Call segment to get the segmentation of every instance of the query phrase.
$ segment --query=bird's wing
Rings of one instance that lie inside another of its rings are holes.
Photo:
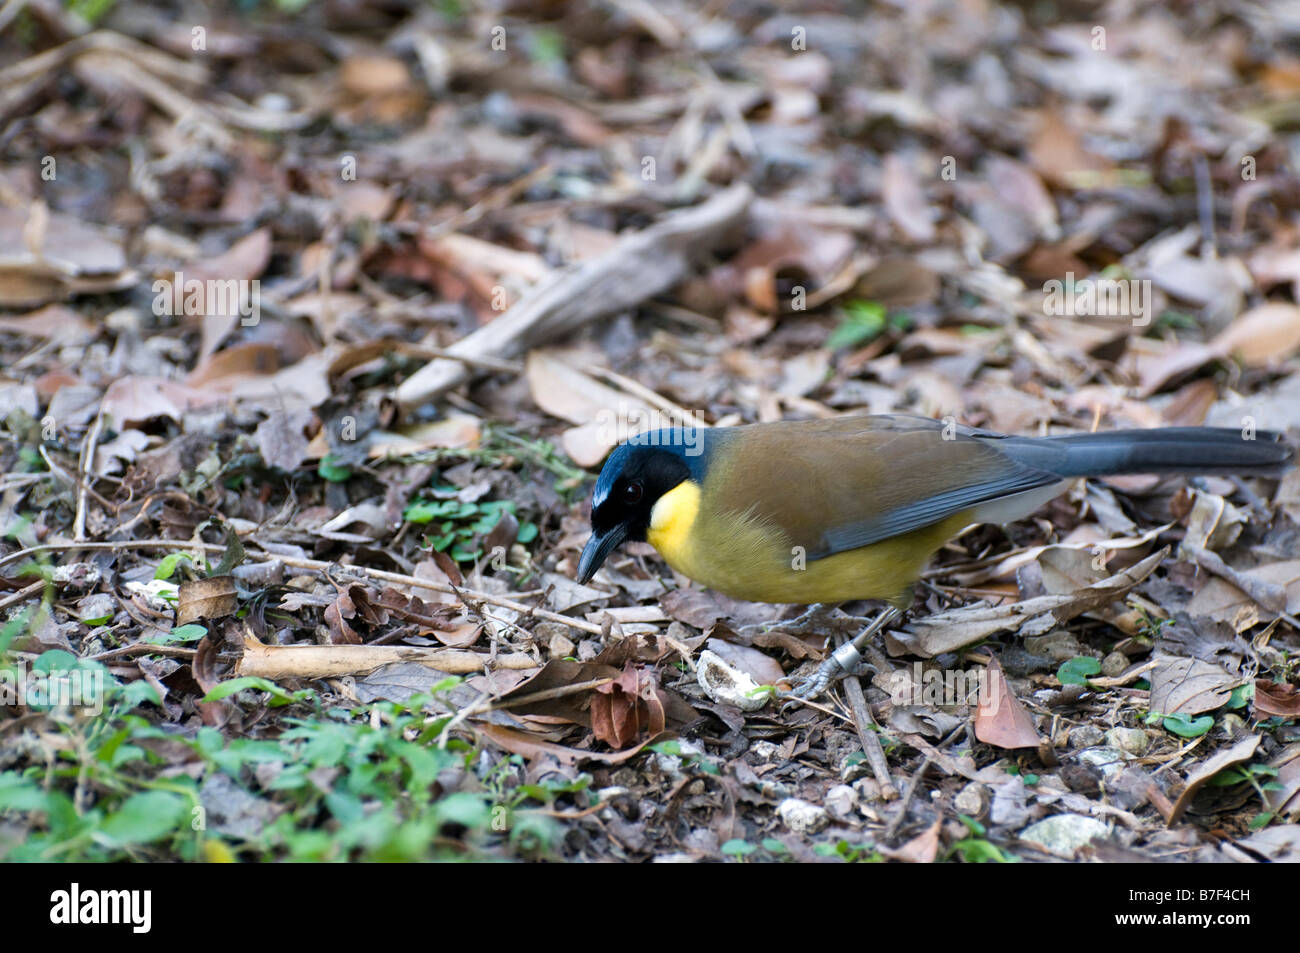
[[[978,431],[944,429],[942,422],[919,418],[885,416],[841,418],[813,423],[776,424],[752,428],[725,462],[729,509],[754,514],[783,531],[794,545],[801,546],[812,561],[925,527],[977,506],[1061,481],[1061,475],[1022,464],[996,449],[996,443],[975,438]]]

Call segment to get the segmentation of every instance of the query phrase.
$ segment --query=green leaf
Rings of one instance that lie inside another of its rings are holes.
[[[517,536],[517,542],[523,545],[530,543],[536,539],[539,534],[539,529],[537,525],[531,522],[524,522],[520,527]]]
[[[742,839],[733,839],[724,843],[720,849],[723,854],[730,856],[745,856],[753,853],[759,850],[757,846]]]
[[[169,633],[161,633],[147,640],[151,644],[167,644],[193,642],[199,641],[207,634],[207,630],[204,626],[194,623],[174,627]]]
[[[1163,727],[1170,732],[1184,738],[1196,738],[1208,732],[1215,722],[1211,716],[1207,715],[1194,718],[1182,713],[1164,716]]]
[[[0,772],[0,810],[30,811],[45,808],[47,797],[41,786],[13,771]]]
[[[142,678],[125,686],[122,693],[122,698],[128,710],[133,709],[145,702],[149,702],[155,705],[161,705],[161,699],[157,690]]]
[[[275,683],[260,677],[241,677],[222,682],[206,695],[201,701],[208,702],[219,701],[246,689],[256,689],[270,693],[273,697],[269,707],[275,707],[308,698],[314,693],[310,690],[306,690],[290,693]]]
[[[168,580],[174,575],[180,564],[183,561],[192,565],[192,559],[188,553],[176,552],[168,555],[161,560],[154,576],[154,580]]]
[[[491,817],[491,807],[484,797],[467,792],[455,792],[437,802],[434,807],[438,820],[442,823],[455,823],[472,829],[486,827]]]
[[[455,501],[441,501],[417,500],[410,503],[404,510],[403,517],[407,521],[419,524],[425,524],[430,522],[434,519],[446,516],[451,511],[449,507],[455,505]]]
[[[838,350],[860,344],[877,336],[885,330],[887,324],[885,307],[877,302],[867,301],[851,301],[845,307],[845,316],[829,336],[826,342],[826,347],[832,350]]]
[[[956,842],[952,848],[952,852],[960,855],[965,862],[972,863],[985,863],[989,862],[1002,863],[1014,862],[1015,858],[1006,855],[997,847],[985,839],[971,838]]]
[[[47,673],[56,672],[67,672],[78,668],[79,661],[78,657],[64,650],[54,649],[42,653],[32,664],[32,670]]]
[[[328,454],[318,463],[318,475],[327,481],[337,483],[346,482],[352,475],[350,468],[337,464],[332,454]]]
[[[100,833],[105,837],[119,844],[141,844],[156,841],[174,832],[183,818],[189,813],[187,800],[178,794],[162,791],[148,791],[130,796],[117,811],[107,817],[100,828]]]
[[[1096,675],[1101,671],[1100,663],[1096,658],[1079,656],[1071,659],[1062,664],[1058,670],[1057,677],[1062,685],[1068,684],[1085,685],[1088,677]]]

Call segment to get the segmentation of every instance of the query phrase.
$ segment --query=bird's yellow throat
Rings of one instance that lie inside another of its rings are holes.
[[[677,566],[686,561],[690,538],[690,533],[700,508],[700,485],[692,480],[686,480],[660,497],[652,507],[646,538],[665,558],[671,565]]]

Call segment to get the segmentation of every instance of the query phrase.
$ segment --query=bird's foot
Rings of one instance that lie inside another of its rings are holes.
[[[902,613],[892,606],[883,610],[859,635],[837,648],[809,677],[802,679],[788,695],[806,700],[818,697],[831,683],[851,674],[875,673],[878,669],[863,660],[861,652],[875,634],[897,619]]]

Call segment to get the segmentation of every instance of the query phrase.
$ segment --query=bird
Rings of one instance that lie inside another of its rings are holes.
[[[911,604],[916,581],[937,549],[975,523],[1009,523],[1031,514],[1080,478],[1129,474],[1277,476],[1294,460],[1294,450],[1279,433],[1246,428],[1169,427],[1021,437],[960,425],[953,421],[906,415],[859,415],[816,420],[767,422],[733,427],[666,427],[634,435],[615,448],[600,471],[591,498],[591,534],[578,560],[577,579],[585,584],[623,541],[648,541],[673,569],[706,587],[745,601],[815,605],[860,600],[882,600],[887,607],[860,636],[841,648],[796,694],[815,694],[859,660],[856,651]]]

